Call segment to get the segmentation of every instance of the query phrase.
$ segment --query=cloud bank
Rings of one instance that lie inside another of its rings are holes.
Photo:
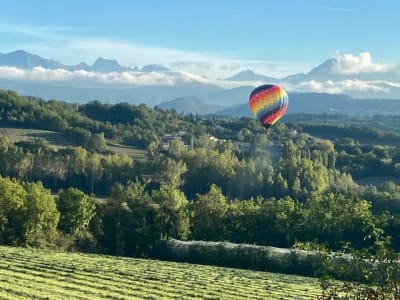
[[[336,58],[337,63],[332,67],[331,72],[335,74],[347,74],[347,75],[351,74],[372,73],[380,73],[387,72],[394,69],[396,67],[391,65],[386,64],[382,64],[373,62],[371,55],[367,52],[363,52],[358,55],[348,54],[338,55]]]
[[[301,82],[297,84],[287,84],[286,87],[289,90],[300,92],[314,92],[336,94],[351,94],[355,92],[380,92],[384,93],[389,92],[389,89],[383,86],[382,84],[387,82],[367,81],[355,80],[347,79],[349,80],[335,81],[330,80],[324,81],[318,81],[314,80]]]
[[[35,67],[31,69],[21,69],[14,67],[0,67],[0,78],[5,79],[20,80],[47,83],[54,83],[62,85],[69,85],[73,84],[79,86],[89,87],[98,86],[115,86],[120,87],[137,86],[165,85],[169,86],[188,83],[193,83],[212,84],[215,82],[201,76],[185,72],[135,72],[131,71],[102,73],[98,72],[92,72],[83,70],[71,71],[60,69],[53,70],[40,67]]]
[[[62,69],[48,69],[41,67],[37,67],[30,69],[21,69],[14,67],[0,67],[0,79],[36,82],[44,84],[51,84],[82,87],[98,87],[121,88],[144,86],[171,86],[189,84],[202,84],[219,86],[223,88],[231,88],[248,85],[255,86],[263,84],[265,82],[257,81],[232,81],[206,78],[192,73],[171,71],[163,72],[136,72],[132,71],[103,73],[80,70],[74,71],[70,71]],[[346,94],[376,92],[384,94],[390,92],[390,87],[400,87],[400,83],[396,82],[380,81],[366,81],[355,79],[348,79],[339,81],[329,80],[322,81],[314,80],[309,80],[296,83],[290,83],[280,82],[289,92],[316,92],[337,94],[342,93]]]

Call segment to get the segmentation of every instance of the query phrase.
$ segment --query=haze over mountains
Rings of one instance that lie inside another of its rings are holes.
[[[156,105],[163,108],[173,108],[180,112],[189,113],[219,113],[233,115],[248,115],[249,111],[240,105],[247,105],[248,95],[255,86],[265,83],[279,83],[289,92],[290,103],[288,112],[340,112],[356,114],[400,113],[400,98],[400,65],[386,65],[375,63],[368,53],[362,53],[357,57],[349,55],[329,59],[306,73],[291,74],[283,78],[277,78],[255,73],[251,70],[245,70],[224,79],[214,79],[183,71],[175,70],[156,64],[147,65],[140,68],[136,66],[131,67],[123,66],[113,59],[98,58],[92,65],[83,62],[76,65],[66,65],[55,60],[45,58],[21,50],[4,54],[0,53],[0,89],[14,89],[21,94],[81,103],[96,99],[105,102],[119,102],[144,103],[150,106]]]

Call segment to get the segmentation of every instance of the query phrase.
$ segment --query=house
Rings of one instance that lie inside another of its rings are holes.
[[[165,135],[160,137],[160,146],[164,149],[168,149],[172,141],[176,139],[182,141],[182,139],[181,137],[187,133],[183,131],[179,131],[178,133],[166,134]],[[186,146],[188,145],[184,144],[186,148]]]

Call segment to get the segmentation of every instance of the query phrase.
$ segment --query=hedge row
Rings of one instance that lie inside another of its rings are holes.
[[[242,244],[237,244],[226,242],[183,241],[171,239],[172,240],[161,240],[155,249],[154,254],[158,259],[209,265],[239,268],[299,275],[313,276],[324,261],[324,256],[317,253],[312,253],[301,250]]]

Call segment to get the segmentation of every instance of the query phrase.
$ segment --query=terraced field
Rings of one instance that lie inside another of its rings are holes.
[[[315,299],[320,290],[316,279],[303,277],[235,269],[138,259],[79,254],[62,253],[11,247],[0,247],[0,299],[176,299]]]

